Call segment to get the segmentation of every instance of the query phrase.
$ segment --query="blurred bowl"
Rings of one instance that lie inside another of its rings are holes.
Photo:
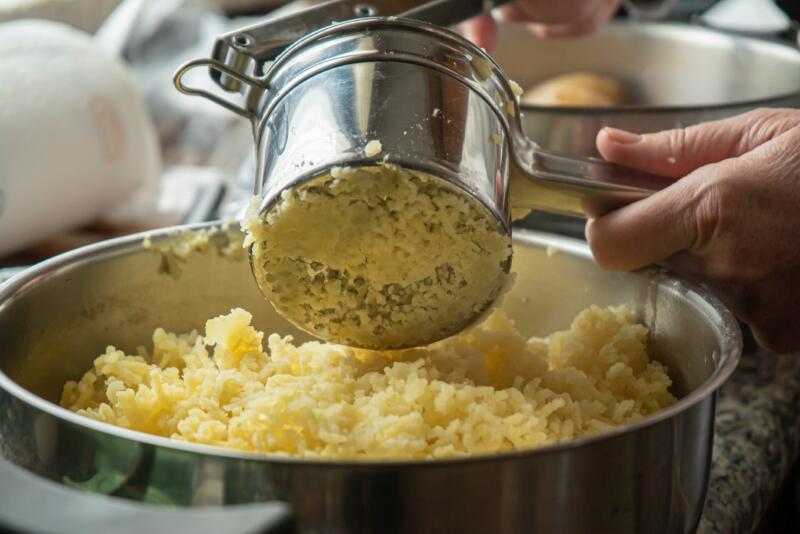
[[[577,155],[598,156],[594,140],[599,130],[607,126],[643,133],[682,127],[735,115],[760,107],[800,107],[800,50],[787,44],[738,35],[728,34],[702,27],[676,23],[628,23],[611,24],[587,37],[564,40],[541,40],[521,25],[502,23],[493,55],[509,77],[526,89],[553,76],[578,71],[590,72],[611,77],[622,83],[631,99],[631,105],[615,107],[558,107],[522,106],[523,128],[528,136],[544,147]],[[518,225],[583,239],[585,220],[534,211]]]
[[[596,155],[595,136],[602,127],[609,126],[644,133],[685,126],[739,114],[758,107],[800,107],[800,49],[782,43],[729,34],[691,25],[668,23],[635,23],[613,24],[588,37],[565,40],[541,40],[521,26],[507,23],[502,25],[493,55],[508,75],[526,89],[548,78],[569,72],[586,71],[611,77],[622,83],[631,99],[631,105],[608,108],[595,108],[523,106],[523,127],[529,136],[544,147],[580,155]]]

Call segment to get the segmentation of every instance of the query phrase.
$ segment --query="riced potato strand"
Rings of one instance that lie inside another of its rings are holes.
[[[165,437],[256,452],[314,458],[433,459],[532,447],[563,441],[623,425],[674,403],[666,368],[646,355],[647,328],[634,322],[627,308],[591,308],[578,315],[569,330],[525,341],[502,311],[494,311],[483,323],[459,335],[423,348],[391,352],[374,352],[318,342],[295,345],[290,337],[269,334],[266,351],[262,346],[265,335],[251,327],[251,315],[240,308],[206,322],[204,337],[195,332],[178,336],[159,329],[154,332],[152,353],[142,350],[139,355],[127,355],[112,347],[95,359],[93,367],[78,380],[65,384],[61,405],[93,419]]]
[[[323,340],[374,349],[392,349],[425,345],[459,332],[473,322],[495,300],[509,279],[507,272],[511,254],[510,238],[484,206],[443,181],[387,163],[370,167],[333,169],[330,174],[303,187],[284,191],[280,199],[264,216],[253,210],[243,223],[258,285],[278,311],[297,326]]]

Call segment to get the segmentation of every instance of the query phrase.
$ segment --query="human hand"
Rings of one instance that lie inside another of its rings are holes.
[[[606,23],[615,14],[621,0],[563,0],[559,1],[539,0],[518,0],[509,5],[499,8],[500,17],[506,21],[527,23],[530,29],[537,35],[544,38],[557,38],[578,36],[589,33]],[[479,46],[489,50],[494,46],[497,30],[497,26],[491,14],[488,13],[460,25],[464,35]]]
[[[597,147],[603,157],[612,162],[677,179],[674,184],[647,198],[588,222],[586,233],[596,259],[602,267],[613,270],[632,270],[654,263],[663,265],[695,281],[707,284],[732,310],[739,318],[750,325],[759,343],[771,350],[782,352],[800,349],[800,111],[787,109],[760,109],[736,117],[685,128],[640,136],[607,127],[598,134]]]

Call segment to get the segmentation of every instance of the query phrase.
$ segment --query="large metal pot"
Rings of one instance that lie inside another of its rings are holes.
[[[794,46],[684,24],[627,22],[611,25],[587,37],[565,40],[540,40],[520,25],[503,24],[498,35],[498,45],[491,53],[508,75],[526,88],[553,76],[576,71],[586,71],[609,76],[621,82],[632,96],[632,105],[610,108],[563,108],[523,106],[523,129],[530,138],[546,148],[581,155],[596,155],[595,136],[602,127],[611,126],[641,133],[686,126],[739,114],[758,107],[800,107],[800,51]]]
[[[232,235],[220,232],[206,252],[192,254],[168,274],[162,271],[162,256],[142,247],[142,236],[123,238],[84,248],[44,262],[0,286],[0,448],[6,458],[48,478],[91,491],[146,501],[192,506],[273,501],[288,501],[302,532],[516,532],[669,533],[693,531],[702,510],[709,472],[716,391],[737,365],[741,344],[739,329],[730,313],[714,297],[659,270],[625,274],[602,272],[594,264],[585,244],[522,230],[515,235],[515,267],[520,276],[505,305],[525,335],[542,335],[565,326],[585,306],[629,303],[651,328],[650,352],[669,367],[679,401],[669,409],[615,431],[538,449],[444,461],[341,462],[307,461],[247,453],[173,441],[104,424],[77,415],[56,405],[64,381],[78,377],[110,342],[128,351],[148,341],[156,325],[183,332],[200,326],[205,319],[239,305],[252,311],[259,328],[302,336],[277,315],[256,289],[246,261],[218,253]],[[173,238],[169,229],[153,236],[154,242]]]

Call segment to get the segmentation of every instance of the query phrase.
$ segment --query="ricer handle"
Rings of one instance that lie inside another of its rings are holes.
[[[290,45],[312,31],[325,27],[334,22],[370,16],[401,17],[412,18],[444,26],[455,24],[480,14],[494,7],[507,3],[509,0],[486,1],[481,0],[334,0],[298,12],[245,27],[219,36],[215,43],[212,55],[214,61],[246,76],[257,76],[264,63],[272,60]],[[218,70],[212,70],[212,77],[226,90],[238,92],[240,85],[236,79],[226,76]]]
[[[509,174],[509,197],[512,210],[536,209],[580,217],[598,216],[651,195],[675,182],[671,179],[612,164],[600,159],[567,155],[540,148],[519,133],[514,143]]]

